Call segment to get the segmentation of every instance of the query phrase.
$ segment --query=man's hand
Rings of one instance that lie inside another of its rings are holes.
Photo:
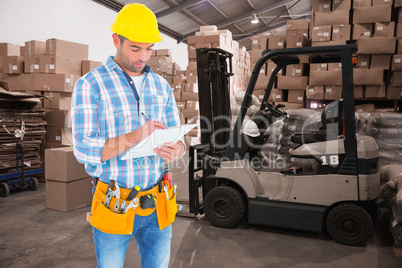
[[[161,122],[155,121],[148,121],[140,127],[137,131],[138,131],[136,136],[134,137],[136,138],[135,143],[139,143],[150,135],[157,129],[165,129],[165,127]]]
[[[184,151],[184,146],[181,141],[176,142],[178,143],[166,143],[165,146],[159,146],[153,151],[155,152],[163,159],[165,163],[170,163],[177,159]]]

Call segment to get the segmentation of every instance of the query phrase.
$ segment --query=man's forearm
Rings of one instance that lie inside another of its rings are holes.
[[[102,162],[110,159],[124,152],[130,148],[140,142],[140,138],[138,134],[138,130],[135,131],[131,132],[117,137],[108,139],[103,147],[101,159]]]

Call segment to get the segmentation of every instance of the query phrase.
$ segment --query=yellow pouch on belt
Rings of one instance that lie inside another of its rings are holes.
[[[108,208],[104,205],[106,198],[106,191],[108,184],[98,181],[96,189],[93,198],[91,210],[91,216],[87,218],[91,225],[103,232],[114,234],[131,234],[133,229],[135,214],[142,216],[148,216],[156,209],[143,209],[139,206],[134,209],[132,208],[127,211],[127,213],[120,214],[113,211],[118,198],[112,197],[110,203],[110,208]],[[130,189],[120,188],[119,209],[121,206],[121,202],[126,199],[131,191]],[[157,191],[157,187],[156,187],[148,191],[142,191],[136,196],[139,198],[150,193],[155,195]]]
[[[117,198],[113,197],[110,202],[110,208],[107,208],[104,204],[106,197],[106,191],[108,184],[98,181],[96,189],[93,198],[91,210],[91,215],[87,217],[87,221],[94,227],[103,232],[114,234],[131,234],[133,229],[135,214],[142,216],[148,216],[156,209],[157,216],[159,227],[161,230],[173,223],[178,209],[176,202],[176,198],[177,192],[173,197],[173,186],[168,190],[169,200],[167,200],[166,194],[163,190],[160,194],[158,191],[158,186],[148,191],[142,191],[136,196],[139,198],[148,194],[153,194],[156,198],[156,208],[150,209],[142,209],[140,205],[134,209],[129,209],[127,213],[121,214],[113,212]],[[121,202],[127,198],[131,190],[123,188],[120,189],[119,209],[121,205]]]
[[[168,190],[168,194],[169,198],[168,200],[166,194],[163,190],[161,193],[157,192],[157,203],[156,210],[159,227],[161,230],[173,223],[175,219],[176,214],[178,210],[177,204],[176,200],[177,192],[173,194],[173,187],[172,187]]]

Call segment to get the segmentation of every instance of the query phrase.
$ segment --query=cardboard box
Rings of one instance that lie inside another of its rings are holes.
[[[257,50],[263,49],[267,49],[268,47],[268,36],[255,36],[257,37],[252,37],[252,52],[255,49],[259,49]]]
[[[264,89],[264,91],[267,87],[268,81],[269,83],[269,78],[270,78],[269,76],[261,75],[260,75],[257,80],[255,85],[255,89]]]
[[[26,41],[25,44],[25,52],[24,50],[25,56],[32,56],[36,55],[36,56],[40,55],[44,55],[46,52],[46,42],[34,40],[30,41]]]
[[[349,41],[351,36],[351,26],[349,25],[336,25],[332,27],[332,35],[331,40],[333,41],[344,40]]]
[[[176,105],[178,109],[185,109],[186,107],[186,102],[182,102],[180,102],[182,101],[176,102]]]
[[[355,111],[360,112],[367,112],[371,113],[375,111],[375,109],[374,104],[371,103],[369,104],[355,105]]]
[[[310,27],[310,19],[295,19],[293,20],[288,20],[286,26],[287,30],[294,30],[305,29],[309,29]]]
[[[45,97],[47,98],[43,98],[43,108],[48,109],[66,110],[70,110],[71,108],[72,93],[64,93],[48,92],[44,92]]]
[[[383,22],[387,22],[391,21],[391,15],[392,7],[390,6],[377,6],[375,7],[366,7],[354,8],[353,11],[353,24],[362,23],[370,23]]]
[[[176,102],[181,101],[181,92],[173,92],[174,97]]]
[[[396,54],[402,54],[402,39],[399,39],[397,43],[397,49]]]
[[[275,63],[270,60],[267,63],[266,72],[266,76],[268,76],[269,77],[277,66]],[[277,75],[277,76],[281,76],[285,74],[284,73],[285,68],[281,70],[280,70]]]
[[[326,63],[314,63],[310,64],[310,70],[313,71],[327,71],[328,69],[328,64]]]
[[[88,177],[86,178],[77,180],[70,182],[63,182],[50,180],[46,180],[46,207],[50,209],[66,212],[92,205],[91,204],[92,200],[92,178]]]
[[[391,69],[393,71],[402,71],[402,55],[394,55],[392,56]]]
[[[356,40],[359,38],[368,37],[366,38],[372,37],[373,31],[373,24],[369,23],[370,24],[354,24],[353,27],[352,39],[355,40]]]
[[[350,0],[333,0],[332,5],[332,10],[350,10],[352,5],[352,1]]]
[[[358,57],[358,67],[356,68],[361,69],[368,69],[370,66],[370,62],[371,56],[368,54],[360,54],[356,57]]]
[[[387,84],[386,95],[386,99],[391,99],[395,100],[402,99],[402,87],[395,87],[390,84],[388,86]]]
[[[34,84],[34,75],[32,74],[19,74],[17,75],[8,75],[7,77],[7,81],[9,89],[13,91],[18,91],[33,90]]]
[[[402,38],[402,24],[400,21],[396,26],[395,37],[399,38],[398,39]]]
[[[395,8],[400,7],[402,7],[402,0],[394,0],[394,6]]]
[[[398,87],[402,86],[402,72],[400,71],[395,71],[393,72],[392,73],[391,82],[392,86],[397,87]]]
[[[88,55],[89,49],[88,45],[66,41],[58,39],[50,39],[46,40],[46,54],[49,55],[55,55],[70,58],[74,58],[84,60],[88,60]]]
[[[331,11],[331,6],[332,8],[331,1],[332,0],[314,0],[313,5],[313,12],[320,12],[327,11]]]
[[[253,95],[254,95],[258,98],[261,103],[263,99],[265,94],[265,90],[263,89],[261,90],[255,90],[253,91]]]
[[[332,27],[330,26],[314,26],[312,32],[312,41],[330,41],[331,39],[331,31]]]
[[[393,54],[395,53],[396,43],[396,38],[392,37],[375,37],[371,38],[360,38],[357,40],[358,48],[357,54]]]
[[[277,82],[278,86],[276,87],[279,89],[287,89],[302,90],[306,90],[306,88],[308,84],[308,76],[295,77],[283,76],[278,76],[277,79],[278,79]]]
[[[337,85],[342,85],[342,72],[336,71],[314,71],[310,70],[310,76],[309,85],[314,86]]]
[[[337,40],[335,41],[326,41],[318,42],[316,41],[312,42],[312,47],[323,46],[329,46],[344,45],[346,44],[346,40]]]
[[[0,43],[0,57],[11,56],[20,56],[20,46],[15,44],[9,43]]]
[[[353,73],[353,83],[356,85],[380,85],[383,83],[384,79],[384,70],[380,69],[355,69]]]
[[[71,118],[69,112],[69,110],[46,110],[44,119],[47,123],[48,128],[49,127],[60,127],[65,128],[63,127],[71,128]]]
[[[199,108],[199,102],[197,101],[186,101],[186,109],[190,109],[197,110],[198,112]]]
[[[391,57],[393,55],[387,54],[375,54],[371,56],[370,70],[371,69],[381,69],[388,70],[390,69]]]
[[[342,86],[325,86],[324,99],[327,100],[337,100],[342,98]]]
[[[372,6],[383,6],[385,5],[392,6],[393,2],[393,0],[372,0]]]
[[[288,102],[293,103],[304,103],[305,95],[305,91],[299,90],[289,90],[288,93]]]
[[[188,119],[191,118],[195,118],[199,117],[199,111],[194,109],[186,109],[188,108],[182,110],[182,111],[184,118]]]
[[[298,64],[296,65],[288,65],[286,68],[286,76],[308,76],[309,71],[308,69],[308,65],[306,64]]]
[[[357,99],[362,99],[364,96],[364,86],[360,85],[354,85],[354,98]]]
[[[256,63],[262,56],[262,54],[264,50],[265,49],[254,49],[252,50],[251,51],[251,61],[252,63]]]
[[[342,71],[342,63],[336,62],[334,63],[328,63],[328,71]]]
[[[198,93],[184,92],[182,92],[181,96],[181,100],[184,101],[198,101]]]
[[[364,7],[371,7],[372,5],[372,0],[353,0],[353,8]]]
[[[275,105],[281,104],[285,106],[286,107],[284,107],[280,109],[286,111],[290,110],[295,109],[300,109],[304,108],[304,104],[298,103],[281,102],[275,102]]]
[[[80,59],[70,58],[60,56],[52,55],[41,55],[40,58],[40,72],[42,73],[57,74],[73,74],[79,76],[81,76],[81,61]]]
[[[286,40],[286,47],[288,48],[292,48],[305,47],[309,46],[309,41],[304,35],[300,34],[301,35],[287,35]]]
[[[311,86],[309,85],[306,90],[306,99],[311,99],[320,100],[324,99],[324,86]]]
[[[82,60],[81,63],[81,75],[84,75],[90,71],[102,65],[102,62],[90,60]]]
[[[386,94],[385,93],[385,83],[380,84],[382,85],[366,85],[364,89],[364,97],[367,98],[384,98]]]
[[[156,55],[159,56],[170,56],[172,55],[171,50],[172,49],[160,49],[156,50]]]
[[[29,56],[24,56],[24,72],[27,73],[39,73],[40,71],[40,55],[30,55],[32,56],[27,55]]]
[[[9,74],[19,74],[24,72],[24,57],[20,56],[5,56],[7,57],[3,57],[3,72]]]
[[[194,45],[198,43],[204,43],[204,36],[202,35],[198,36],[188,36],[188,42],[189,46],[190,44]]]
[[[325,26],[342,25],[346,25],[350,24],[349,21],[349,10],[334,10],[336,11],[326,12],[316,12],[314,18],[314,26]]]
[[[273,89],[272,88],[270,96],[268,101],[276,102],[280,102],[284,101],[284,97],[283,90]]]
[[[46,129],[46,140],[45,138],[46,143],[49,143],[61,145],[72,145],[73,143],[72,133],[71,128],[57,127],[51,127],[49,125]]]
[[[374,25],[374,32],[373,37],[394,37],[395,27],[395,22],[391,21],[393,22],[388,22],[384,23],[376,22]]]
[[[82,179],[88,177],[88,174],[86,173],[84,164],[80,164],[76,159],[73,152],[73,147],[63,147],[61,148],[49,149],[45,150],[45,161],[46,165],[45,170],[45,178],[53,181],[68,182],[77,180]]]
[[[286,40],[285,35],[275,35],[273,36],[269,36],[268,47],[270,49],[280,49],[285,48],[286,44]]]
[[[73,92],[76,81],[80,78],[80,76],[68,74],[50,74],[37,73],[33,74],[34,78],[34,86],[31,90],[41,91],[62,92]]]

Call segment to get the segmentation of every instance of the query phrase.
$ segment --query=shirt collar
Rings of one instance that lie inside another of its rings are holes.
[[[113,56],[109,56],[106,61],[106,69],[109,71],[115,70],[122,73],[124,70],[113,60],[114,58]],[[150,68],[148,65],[146,65],[143,70],[145,78],[148,75],[151,69]]]

